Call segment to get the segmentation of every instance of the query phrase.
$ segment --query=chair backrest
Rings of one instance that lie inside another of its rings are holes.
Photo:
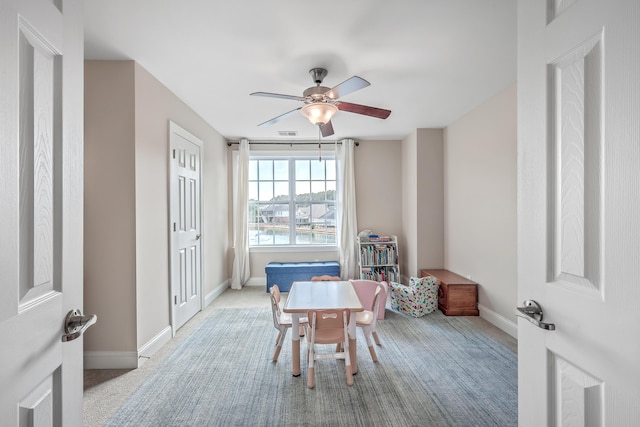
[[[309,326],[310,334],[309,339],[315,343],[322,344],[335,344],[344,342],[347,331],[347,327],[350,317],[350,309],[342,309],[340,310],[312,310],[308,312]]]
[[[313,276],[311,279],[311,281],[339,281],[342,279],[341,278],[337,276],[323,275],[321,276]]]
[[[280,291],[278,285],[272,285],[270,292],[270,296],[272,312],[273,319],[275,328],[276,327],[277,329],[280,323],[281,311],[280,305],[281,297]]]
[[[357,280],[350,280],[359,299],[365,310],[375,311],[377,319],[383,319],[388,289],[388,286],[386,282],[379,282],[371,280],[361,279]],[[374,297],[378,288],[380,288],[381,297],[381,302],[376,310],[374,307]]]
[[[374,313],[371,324],[375,331],[375,327],[378,316],[374,315],[378,312],[379,306],[380,302],[381,304],[382,290],[383,290],[382,286],[378,286],[374,294],[372,309],[371,311]]]

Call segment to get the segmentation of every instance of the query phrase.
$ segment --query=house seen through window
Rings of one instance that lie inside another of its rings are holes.
[[[336,245],[336,163],[334,157],[295,157],[262,157],[252,156],[249,163],[249,246],[302,245]]]

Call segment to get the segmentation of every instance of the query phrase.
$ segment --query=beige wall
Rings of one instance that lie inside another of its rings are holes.
[[[403,280],[406,284],[409,277],[418,275],[420,268],[435,268],[442,267],[444,261],[443,252],[444,243],[443,224],[444,219],[443,208],[443,129],[417,129],[402,141],[402,165],[400,169],[402,177],[402,238],[399,242]]]
[[[417,129],[403,139],[401,144],[402,162],[400,171],[402,187],[400,192],[402,196],[402,207],[400,219],[402,217],[402,233],[398,241],[401,273],[405,278],[414,275],[413,271],[417,268],[417,244],[418,238],[416,225],[417,223],[417,196],[418,192],[417,171]],[[407,283],[406,278],[403,283]]]
[[[369,229],[380,235],[395,235],[401,238],[402,224],[398,220],[403,212],[401,188],[402,184],[400,171],[402,167],[401,149],[402,145],[401,141],[395,140],[361,140],[355,150],[355,164],[356,198],[358,231]]]
[[[511,313],[517,303],[516,268],[516,86],[512,85],[446,128],[445,136],[445,240],[445,268],[468,277],[480,284],[479,299],[482,314],[483,307],[490,310],[489,315],[497,315],[515,324],[515,316]],[[499,318],[493,321],[503,321]]]
[[[165,87],[139,65],[131,61],[85,61],[85,257],[85,311],[98,314],[98,322],[85,336],[85,352],[137,351],[170,325],[168,230],[168,176],[169,120],[174,121],[203,141],[203,218],[204,294],[224,285],[230,273],[226,267],[227,237],[227,198],[228,188],[225,151],[226,145],[220,135]]]
[[[226,145],[220,134],[212,128],[140,65],[135,64],[136,132],[136,231],[138,346],[142,346],[150,340],[165,326],[170,324],[169,290],[168,223],[168,180],[169,122],[173,121],[203,141],[202,171],[203,205],[203,263],[204,271],[203,291],[205,295],[224,283],[227,276],[225,253],[228,244],[226,230],[219,225],[227,223]]]
[[[136,305],[135,195],[134,178],[135,174],[134,71],[133,63],[112,62],[98,63],[89,60],[85,65],[85,88],[84,103],[85,107],[84,146],[85,168],[84,191],[84,312],[98,315],[98,322],[87,331],[84,340],[85,349],[118,351],[135,350],[137,342]]]
[[[417,236],[416,249],[416,264],[414,269],[409,271],[412,275],[419,275],[419,269],[426,268],[442,268],[444,264],[444,226],[445,222],[444,211],[444,134],[443,129],[418,129],[417,134],[418,139],[417,150],[417,164],[416,223],[415,227]]]

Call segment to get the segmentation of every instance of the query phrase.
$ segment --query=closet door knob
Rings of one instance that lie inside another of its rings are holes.
[[[80,309],[76,309],[71,311],[66,315],[64,326],[65,333],[62,337],[62,342],[66,342],[71,341],[81,336],[89,327],[97,322],[97,316],[93,315],[83,316]]]
[[[543,312],[541,306],[536,301],[532,300],[525,300],[523,303],[524,307],[517,307],[513,310],[516,315],[525,319],[537,326],[543,329],[553,331],[551,330],[555,330],[555,324],[542,322],[543,318]]]

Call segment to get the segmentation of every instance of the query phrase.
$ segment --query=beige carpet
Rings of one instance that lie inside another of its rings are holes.
[[[269,299],[263,287],[246,287],[239,291],[228,289],[208,307],[196,316],[178,331],[176,337],[167,344],[140,368],[135,370],[85,370],[84,412],[84,426],[103,426],[115,412],[119,408],[124,404],[127,399],[149,376],[202,322],[215,307],[269,307]],[[515,350],[517,341],[478,317],[468,317],[471,321],[482,328],[488,335]]]
[[[168,343],[140,368],[133,370],[84,370],[84,426],[89,427],[103,426],[116,410],[125,402],[127,398],[148,376],[201,322],[215,307],[269,307],[269,298],[263,287],[246,287],[241,290],[228,289],[204,310],[196,315],[177,332],[175,338]]]

